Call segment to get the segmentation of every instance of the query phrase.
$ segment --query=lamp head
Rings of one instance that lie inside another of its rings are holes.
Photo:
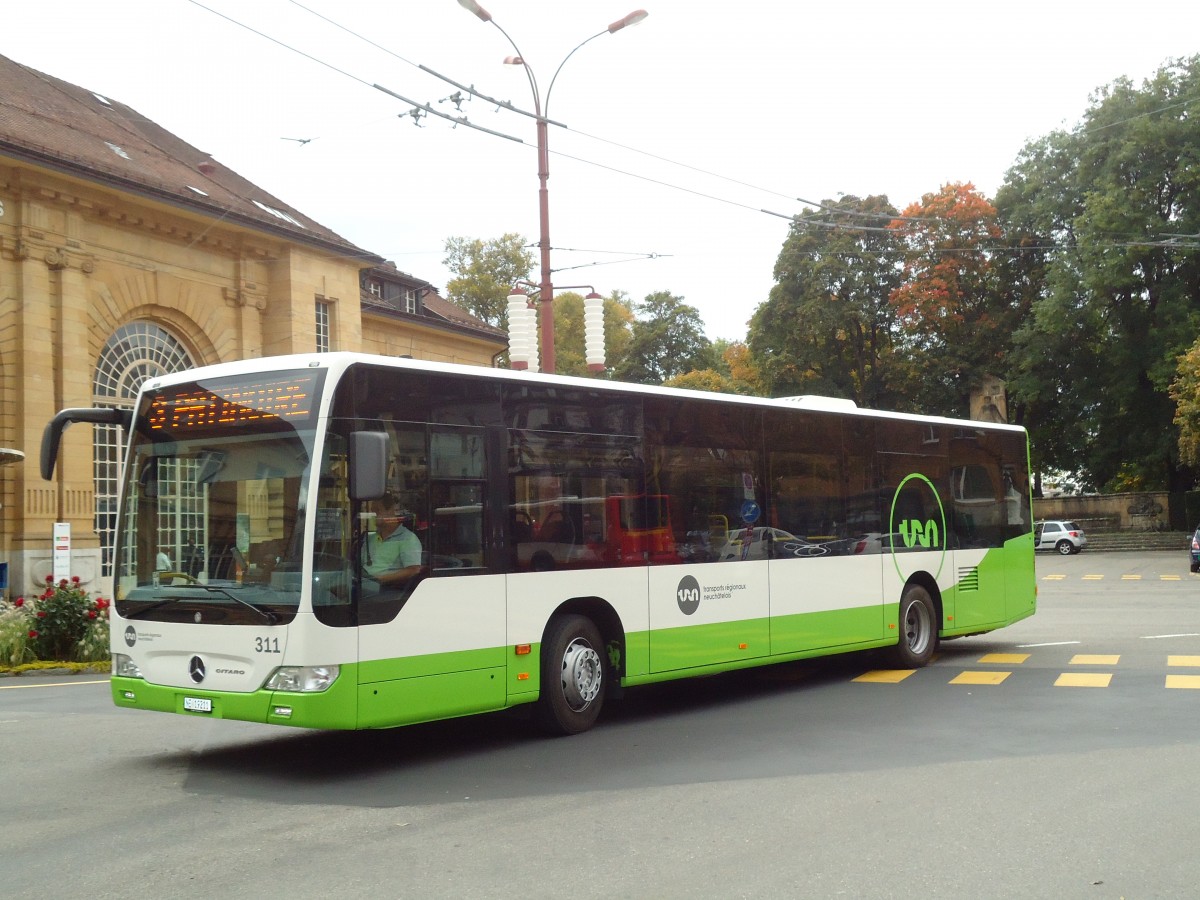
[[[637,9],[627,15],[621,19],[609,25],[607,29],[609,33],[614,33],[628,26],[632,26],[641,22],[648,16],[648,12],[643,9]],[[465,5],[464,0],[459,1]]]
[[[489,22],[492,18],[491,14],[483,8],[474,0],[458,0],[460,6],[472,13],[485,22]]]

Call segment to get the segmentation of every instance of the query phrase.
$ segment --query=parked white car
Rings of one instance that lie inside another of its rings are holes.
[[[1035,523],[1035,550],[1053,550],[1064,556],[1078,553],[1087,546],[1087,538],[1082,528],[1076,522],[1061,520],[1047,520],[1047,521]]]

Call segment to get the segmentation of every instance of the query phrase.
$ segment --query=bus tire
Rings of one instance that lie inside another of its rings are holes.
[[[899,640],[892,652],[893,661],[898,668],[918,668],[927,664],[935,652],[938,640],[938,629],[936,607],[927,589],[918,584],[910,584],[905,589],[900,602],[898,619],[900,630]]]
[[[536,705],[535,718],[542,729],[554,735],[574,735],[590,729],[598,718],[605,696],[606,665],[602,638],[594,623],[582,615],[556,616],[550,623],[542,645],[540,695]]]

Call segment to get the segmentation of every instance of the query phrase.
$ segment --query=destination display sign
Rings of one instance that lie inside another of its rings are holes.
[[[322,371],[301,371],[271,373],[215,379],[169,387],[149,392],[145,418],[151,432],[178,432],[192,429],[219,430],[251,424],[268,425],[274,420],[298,425],[309,421],[314,415]]]

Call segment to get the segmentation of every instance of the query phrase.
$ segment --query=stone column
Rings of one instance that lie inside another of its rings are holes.
[[[19,507],[8,512],[14,555],[11,584],[13,592],[22,593],[36,586],[33,562],[49,559],[52,528],[58,512],[58,496],[55,484],[43,481],[38,473],[39,450],[44,427],[58,410],[59,394],[56,375],[55,306],[51,298],[51,274],[44,257],[47,250],[22,239],[16,248],[17,298],[20,308],[15,323],[14,351],[10,361],[21,398],[20,410],[15,417],[14,444],[26,453],[26,462],[13,472]]]
[[[58,371],[60,380],[59,401],[61,407],[92,407],[94,373],[97,360],[92,358],[89,348],[88,278],[93,268],[91,262],[59,251],[52,265],[57,273],[57,356],[60,361]],[[93,430],[91,425],[74,425],[65,432],[57,468],[58,505],[60,520],[71,522],[73,550],[79,555],[85,550],[98,551],[100,541],[94,529],[94,507]],[[82,578],[85,572],[74,572]]]

